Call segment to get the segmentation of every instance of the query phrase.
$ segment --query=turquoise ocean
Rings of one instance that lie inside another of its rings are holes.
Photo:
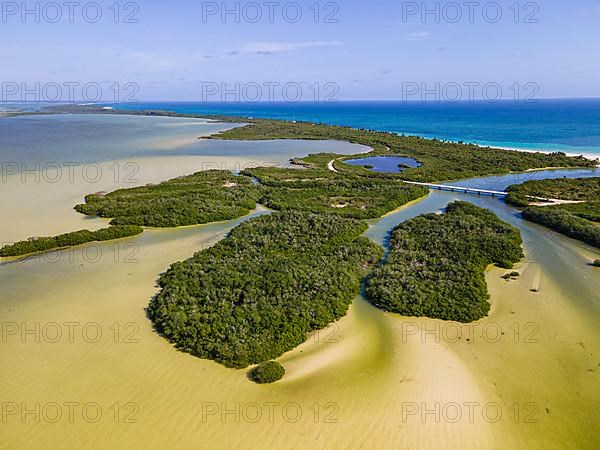
[[[253,103],[147,102],[111,105],[117,109],[139,110],[150,109],[160,109],[183,113],[206,114],[220,114],[234,116],[308,121],[372,129],[441,139],[528,150],[559,151],[600,156],[600,99],[549,99],[529,103],[506,101],[491,103],[482,101],[450,103],[383,101],[345,101],[326,103],[300,102],[296,103],[273,102]]]

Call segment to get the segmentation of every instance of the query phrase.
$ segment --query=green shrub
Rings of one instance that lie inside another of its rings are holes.
[[[285,372],[285,368],[279,363],[275,361],[269,361],[261,363],[257,366],[250,370],[249,374],[249,378],[256,383],[261,384],[273,383],[279,380],[284,376]]]
[[[520,273],[515,271],[511,272],[506,274],[502,276],[502,278],[508,280],[515,279],[519,277],[520,277]]]
[[[524,195],[519,194],[515,193],[508,193],[510,194],[505,197],[505,202],[513,206],[518,207],[528,207],[530,203],[530,199]]]

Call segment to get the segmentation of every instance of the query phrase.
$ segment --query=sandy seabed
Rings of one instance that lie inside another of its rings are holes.
[[[143,310],[157,290],[155,280],[171,263],[186,258],[223,238],[241,220],[172,230],[147,230],[143,235],[113,243],[94,244],[0,265],[0,321],[2,325],[0,396],[2,400],[1,446],[7,448],[86,448],[338,449],[598,448],[597,404],[600,400],[598,311],[600,274],[585,263],[599,253],[531,224],[524,224],[524,240],[534,244],[522,266],[520,280],[506,282],[499,277],[506,271],[490,268],[487,273],[492,305],[490,317],[469,325],[402,317],[381,312],[358,296],[346,316],[279,359],[288,370],[283,381],[260,387],[247,380],[245,370],[232,370],[178,351],[155,333]],[[54,185],[51,191],[42,184],[14,182],[0,193],[0,206],[16,220],[2,222],[2,240],[105,226],[107,221],[80,216],[71,209],[90,190],[87,184]],[[139,159],[142,184],[193,172],[201,161],[194,156]],[[439,209],[458,194],[433,193],[428,198],[371,223],[371,234],[380,235],[407,216]],[[115,189],[109,180],[91,192]]]

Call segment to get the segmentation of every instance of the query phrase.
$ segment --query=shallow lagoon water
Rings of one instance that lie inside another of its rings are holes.
[[[0,119],[0,186],[0,210],[10,212],[10,220],[3,221],[0,230],[0,243],[7,243],[35,236],[47,236],[83,229],[98,229],[106,226],[107,221],[83,216],[72,210],[75,205],[83,202],[87,194],[145,185],[204,170],[218,169],[237,172],[256,165],[285,166],[293,157],[322,152],[364,153],[368,147],[333,141],[283,141],[247,142],[200,139],[216,132],[231,128],[232,124],[215,124],[204,120],[161,117],[97,115],[44,115]]]
[[[489,208],[522,230],[528,254],[519,280],[507,283],[499,277],[506,271],[490,268],[487,275],[493,307],[489,317],[466,329],[461,339],[455,339],[456,325],[433,320],[408,318],[381,312],[358,296],[345,317],[281,358],[288,371],[284,380],[271,386],[258,386],[246,380],[245,371],[232,370],[178,351],[154,332],[143,311],[155,290],[156,277],[174,261],[181,260],[223,238],[240,220],[174,230],[147,230],[143,235],[113,243],[95,244],[0,266],[0,323],[17,325],[17,334],[5,333],[2,337],[0,392],[3,401],[30,407],[71,402],[80,404],[71,423],[66,416],[56,422],[9,416],[0,431],[3,444],[10,448],[79,448],[103,443],[104,448],[267,448],[561,448],[597,448],[596,406],[600,398],[598,378],[600,275],[586,264],[600,253],[577,242],[521,220],[516,210],[494,198],[433,191],[428,197],[371,223],[367,236],[382,244],[395,224],[422,213],[442,210],[450,200],[463,199]],[[147,166],[157,179],[166,172],[190,167],[176,157],[150,159]],[[12,214],[16,219],[25,217],[36,190],[32,187]],[[103,410],[97,422],[83,416],[82,407],[94,403]],[[454,421],[454,404],[459,404],[462,417]],[[59,324],[64,336],[56,342],[55,325]],[[474,405],[473,421],[469,421],[467,404]],[[37,223],[41,230],[50,225],[45,217]],[[76,324],[71,340],[65,324]],[[440,412],[423,416],[423,406]],[[499,406],[502,416],[496,422],[493,414]],[[540,292],[529,292],[533,284]]]
[[[26,170],[35,170],[37,164],[43,166],[50,163],[98,163],[159,154],[179,145],[192,142],[199,136],[204,136],[232,127],[199,119],[178,119],[166,117],[153,117],[101,115],[57,114],[53,115],[19,116],[0,119],[0,153],[3,162],[15,162],[20,165],[25,164]]]
[[[406,345],[415,345],[415,351],[426,353],[429,346],[440,344],[463,362],[483,393],[490,418],[483,421],[492,425],[492,435],[483,448],[502,448],[502,444],[516,448],[594,448],[597,444],[594,405],[600,399],[599,368],[596,356],[599,349],[600,295],[600,273],[588,264],[600,254],[597,250],[535,224],[522,220],[518,211],[497,198],[433,191],[428,197],[415,205],[401,210],[373,223],[366,235],[383,245],[387,244],[391,228],[403,221],[424,213],[442,211],[450,201],[464,200],[492,210],[502,219],[518,227],[523,235],[526,258],[516,269],[522,274],[518,281],[506,282],[500,278],[506,271],[493,268],[488,269],[487,280],[491,296],[492,310],[487,318],[466,326],[428,319],[405,318],[392,314],[399,334]],[[448,401],[438,397],[442,417],[445,404],[449,421],[454,412],[449,404],[459,403],[463,420],[468,410],[464,403],[473,401],[457,393]],[[570,171],[546,171],[537,173],[540,178],[570,175]],[[411,394],[403,400],[420,404],[422,397]],[[423,437],[414,447],[435,447]],[[495,423],[491,418],[494,410],[500,411],[502,418]],[[578,171],[578,176],[592,176],[594,171]],[[507,427],[502,438],[496,435],[503,425]],[[460,447],[459,440],[448,448]],[[470,442],[466,436],[462,443]],[[534,288],[540,292],[530,292]]]
[[[517,173],[487,177],[482,177],[445,183],[451,185],[461,186],[478,189],[482,189],[503,191],[511,185],[516,184],[520,184],[528,181],[546,179],[553,179],[569,177],[570,178],[579,178],[600,177],[600,168],[592,169],[571,169],[565,170],[561,169],[543,170],[535,170],[521,173]]]
[[[376,156],[374,157],[370,157],[359,159],[343,160],[344,163],[357,166],[372,166],[368,168],[374,172],[391,173],[401,173],[407,166],[413,168],[421,166],[421,163],[417,162],[415,159],[407,157],[389,156]]]

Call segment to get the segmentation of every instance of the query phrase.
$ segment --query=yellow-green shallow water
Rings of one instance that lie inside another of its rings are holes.
[[[0,265],[0,321],[2,325],[0,392],[1,401],[0,448],[191,448],[222,449],[289,448],[430,449],[511,448],[598,448],[598,404],[600,400],[599,317],[600,272],[587,265],[599,252],[517,218],[515,211],[496,199],[433,192],[429,197],[373,222],[367,235],[380,243],[395,224],[421,213],[438,210],[454,199],[465,199],[489,208],[521,228],[528,252],[519,281],[506,282],[499,277],[506,271],[490,268],[487,275],[493,308],[489,317],[469,326],[383,313],[358,296],[346,317],[279,359],[288,370],[283,380],[270,386],[257,386],[246,379],[246,370],[234,370],[179,352],[154,332],[143,311],[154,293],[157,276],[175,261],[190,257],[194,252],[221,239],[238,221],[172,230],[147,230],[143,235],[113,243],[97,244]],[[187,158],[184,167],[167,158],[144,162],[157,176],[192,166]],[[36,230],[61,229],[60,215],[41,211]],[[12,211],[14,219],[32,214],[27,196]],[[2,222],[1,229],[13,238],[21,237],[16,222]],[[70,209],[73,203],[66,188],[52,203]],[[66,221],[63,232],[78,224]],[[29,187],[28,196],[41,192]],[[87,222],[75,215],[70,220]]]

